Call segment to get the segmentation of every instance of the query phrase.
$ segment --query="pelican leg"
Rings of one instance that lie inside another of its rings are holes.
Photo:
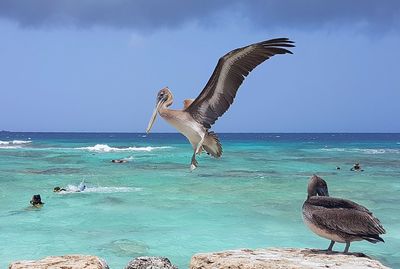
[[[335,241],[331,240],[331,242],[327,250],[327,252],[331,252],[333,248],[333,246],[335,243]]]
[[[198,154],[200,154],[202,152],[202,148],[205,137],[205,135],[203,135],[201,139],[196,148],[196,149],[195,153]]]
[[[194,152],[193,157],[192,155],[190,170],[192,171],[197,168],[198,164],[198,163],[196,159],[196,152]]]
[[[190,170],[192,171],[197,168],[198,164],[197,160],[196,159],[196,154],[197,154],[201,153],[202,145],[204,141],[205,135],[203,135],[200,141],[197,145],[195,149],[194,150],[193,157],[192,155]]]
[[[346,246],[343,253],[348,253],[349,248],[350,246],[350,242],[346,242]]]

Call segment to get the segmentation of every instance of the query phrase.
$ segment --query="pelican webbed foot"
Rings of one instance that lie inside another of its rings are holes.
[[[197,168],[198,164],[198,163],[195,157],[196,154],[194,153],[191,160],[190,170],[192,171]]]
[[[309,249],[309,253],[310,252],[314,254],[340,254],[343,252],[339,252],[326,249]]]
[[[348,255],[358,257],[362,257],[366,258],[371,259],[371,257],[363,253],[355,252],[349,252],[345,253],[338,253],[344,255]]]
[[[335,241],[331,240],[329,247],[326,249],[321,249],[323,250],[317,249],[312,249],[311,252],[325,254],[334,254],[335,252],[334,250],[333,252],[333,247],[335,243]]]

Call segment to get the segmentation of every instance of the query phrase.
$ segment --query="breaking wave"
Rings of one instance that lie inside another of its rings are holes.
[[[24,145],[31,143],[33,142],[31,141],[20,140],[4,141],[0,140],[0,148],[7,149],[11,149],[20,148]]]
[[[20,145],[32,143],[32,141],[19,140],[5,141],[1,141],[0,139],[0,145]]]
[[[87,186],[82,192],[80,186],[72,185],[68,185],[65,189],[67,190],[65,191],[60,192],[60,194],[79,193],[110,193],[135,192],[143,190],[141,189],[143,188],[131,187],[103,187],[99,186],[97,187],[93,187]]]
[[[87,147],[81,147],[76,149],[86,150],[94,152],[111,152],[130,151],[142,151],[149,152],[158,149],[163,149],[172,148],[167,146],[153,147],[149,146],[145,147],[111,147],[106,144],[96,144],[95,146]]]
[[[400,153],[400,149],[382,148],[375,148],[377,149],[369,148],[362,149],[360,148],[323,148],[320,150],[324,151],[337,152],[346,152],[355,153],[374,154],[381,154],[392,153],[396,154]]]

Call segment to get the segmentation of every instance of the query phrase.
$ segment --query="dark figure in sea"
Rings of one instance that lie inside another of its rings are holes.
[[[83,179],[80,184],[76,187],[74,186],[72,187],[62,188],[58,186],[53,189],[53,192],[59,193],[62,192],[66,192],[70,193],[75,192],[82,192],[86,190],[87,188],[86,184],[85,183]]]
[[[354,171],[363,171],[365,170],[361,169],[361,167],[359,163],[355,163],[351,169],[349,170]]]
[[[118,159],[114,159],[110,162],[115,163],[126,163],[127,161],[128,160]]]
[[[33,195],[32,200],[31,198],[30,204],[35,207],[41,207],[45,204],[41,201],[41,197],[38,193],[37,195]]]
[[[61,188],[57,186],[57,188],[56,186],[53,190],[53,192],[55,192],[68,191],[64,188]]]
[[[351,242],[356,241],[366,240],[372,243],[385,242],[379,235],[385,234],[385,230],[378,219],[374,217],[372,212],[365,207],[349,200],[337,198],[329,197],[327,183],[320,177],[313,175],[310,180],[308,186],[308,195],[302,209],[303,219],[305,223],[314,233],[332,241],[326,251],[331,252],[335,242],[347,243],[343,253],[348,253]]]
[[[338,166],[336,166],[336,170],[340,170],[341,168]]]

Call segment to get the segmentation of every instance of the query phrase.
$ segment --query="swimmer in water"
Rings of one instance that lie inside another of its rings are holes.
[[[354,171],[363,171],[365,170],[361,169],[361,167],[359,163],[355,163],[351,169],[349,170]]]
[[[41,201],[41,197],[38,193],[37,195],[33,195],[32,200],[31,198],[30,204],[34,207],[39,208],[43,206],[45,204]]]
[[[82,192],[86,190],[87,188],[87,187],[83,179],[78,186],[68,185],[67,187],[63,188],[62,188],[58,186],[54,187],[53,192],[58,193],[67,193]]]
[[[57,186],[57,188],[56,186],[53,190],[53,192],[60,192],[65,191],[63,192],[68,191],[64,188],[61,188]]]
[[[114,159],[110,161],[113,163],[126,163],[127,161],[128,160],[120,159]]]

